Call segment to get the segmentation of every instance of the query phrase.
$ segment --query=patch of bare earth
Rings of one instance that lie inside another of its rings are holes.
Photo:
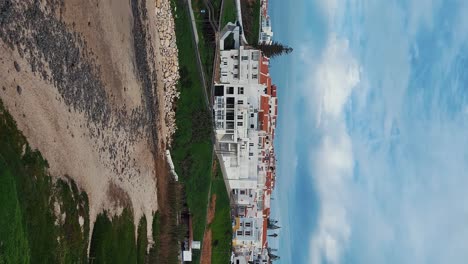
[[[216,194],[212,194],[210,204],[207,213],[207,227],[204,234],[203,242],[203,246],[201,254],[201,264],[211,264],[212,248],[212,231],[209,225],[213,222],[215,214],[216,202]]]
[[[166,178],[167,168],[164,164],[164,153],[167,142],[173,131],[173,119],[168,118],[166,91],[171,89],[165,86],[159,32],[156,23],[156,3],[152,0],[66,0],[13,0],[0,2],[0,97],[33,148],[38,149],[48,161],[51,175],[58,177],[69,175],[89,196],[91,234],[96,216],[104,210],[119,215],[125,205],[132,208],[136,225],[144,214],[147,220],[148,239],[151,237],[153,213],[158,209],[157,177]],[[170,76],[178,76],[178,66],[165,71],[176,71]]]

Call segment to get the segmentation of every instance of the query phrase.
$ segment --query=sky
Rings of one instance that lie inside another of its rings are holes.
[[[294,48],[293,54],[272,60],[271,67],[272,80],[278,85],[279,115],[277,134],[275,145],[278,159],[277,186],[273,196],[272,213],[282,226],[278,239],[272,238],[270,244],[278,249],[282,264],[299,263],[323,264],[348,263],[467,263],[468,255],[468,18],[468,1],[458,0],[348,0],[297,0],[293,1],[271,0],[269,6],[275,39]]]

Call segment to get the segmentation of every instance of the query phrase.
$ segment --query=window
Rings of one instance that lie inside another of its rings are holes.
[[[238,115],[237,118],[238,119],[240,120],[244,118],[243,117],[242,115]]]
[[[249,153],[249,156],[252,157],[253,155],[253,153]]]
[[[243,122],[237,122],[237,126],[243,126]]]
[[[252,77],[253,79],[257,79],[257,77],[258,79],[257,74],[253,74]]]
[[[254,117],[254,113],[251,113],[250,117],[251,115],[252,119]]]
[[[224,119],[224,110],[217,110],[216,113],[216,117],[219,121],[219,119]]]
[[[248,56],[242,56],[241,59],[242,57],[242,61],[244,61],[248,60]]]
[[[240,105],[243,105],[243,100],[238,100],[238,104]]]
[[[254,124],[252,124],[249,126],[253,129],[254,128]]]
[[[252,147],[254,146],[254,143],[250,143],[249,146]]]
[[[251,236],[251,231],[246,231],[245,234],[245,236]]]
[[[234,74],[234,78],[238,78],[238,74]]]
[[[242,236],[243,235],[243,231],[237,231],[237,236]]]
[[[234,129],[234,122],[226,122],[226,128],[229,129]]]
[[[234,110],[226,110],[226,120],[228,120],[233,121],[235,117],[234,114]]]
[[[238,64],[234,65],[234,69],[238,69],[238,65],[236,65]]]
[[[227,87],[227,94],[234,94],[234,87]]]
[[[238,94],[244,94],[244,87],[238,87]]]
[[[215,96],[223,96],[224,94],[224,87],[222,86],[215,86]]]
[[[251,222],[246,222],[245,225],[247,227],[251,227]]]
[[[233,97],[227,97],[226,100],[226,108],[228,108],[229,110],[229,108],[233,109],[235,105],[235,98]]]
[[[246,193],[245,190],[240,190],[240,194],[243,195],[247,194]]]
[[[226,67],[227,65],[227,61],[224,61],[223,63]]]
[[[252,55],[252,60],[257,61],[259,60],[259,52],[253,52]]]

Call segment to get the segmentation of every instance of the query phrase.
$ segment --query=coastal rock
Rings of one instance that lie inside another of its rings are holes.
[[[175,29],[174,31],[175,24],[172,15],[170,4],[168,0],[158,0],[156,4],[156,15],[159,19],[156,21],[160,42],[159,52],[162,58],[160,62],[160,66],[162,70],[164,89],[165,93],[164,100],[165,119],[167,128],[166,140],[169,146],[171,145],[172,137],[176,130],[175,120],[174,103],[176,102],[180,95],[176,85],[180,79],[179,74],[178,51],[176,44]]]

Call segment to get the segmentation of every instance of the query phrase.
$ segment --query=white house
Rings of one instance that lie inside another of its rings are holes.
[[[246,50],[244,46],[240,46],[239,49],[228,50],[224,50],[220,51],[220,83],[239,84],[259,84],[259,74],[260,52],[259,50],[247,49]]]

